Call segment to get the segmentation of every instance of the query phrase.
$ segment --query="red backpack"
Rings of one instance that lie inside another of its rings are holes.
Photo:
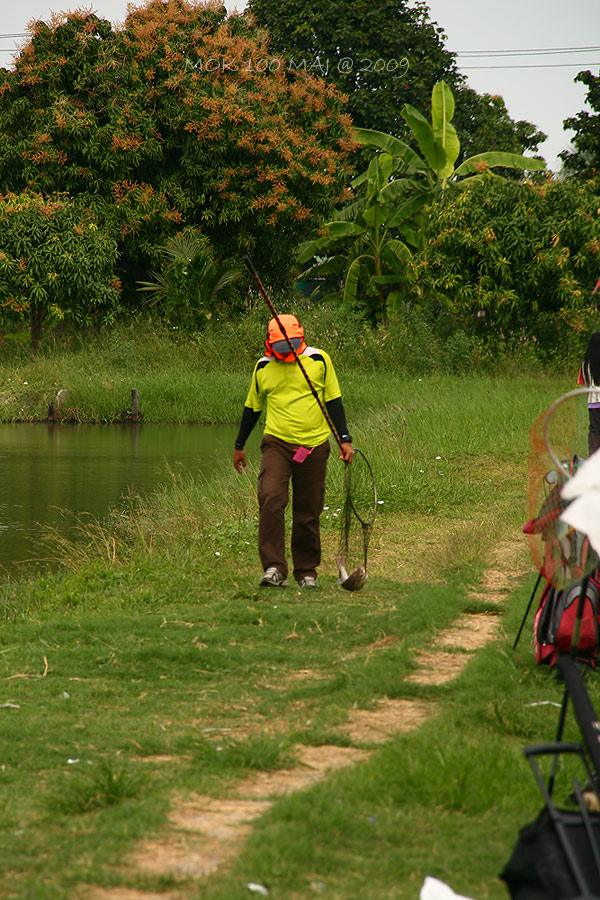
[[[577,615],[582,585],[582,581],[576,581],[564,589],[559,591],[546,582],[534,620],[534,641],[535,659],[538,664],[554,667],[559,654],[567,654],[571,652],[575,622]],[[596,570],[588,579],[578,644],[575,653],[576,659],[595,668],[600,646],[600,624],[599,620],[600,592],[600,571]]]

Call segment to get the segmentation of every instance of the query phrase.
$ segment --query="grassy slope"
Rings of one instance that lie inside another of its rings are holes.
[[[533,575],[509,598],[503,622],[506,636],[479,652],[458,680],[440,688],[407,683],[416,653],[463,611],[486,607],[467,595],[476,587],[497,542],[519,534],[527,490],[527,428],[538,412],[568,385],[544,379],[403,379],[396,376],[360,377],[347,372],[343,384],[356,437],[373,461],[383,503],[372,547],[369,583],[359,595],[344,594],[335,586],[333,519],[324,520],[325,555],[321,592],[308,596],[292,589],[264,595],[256,589],[256,508],[250,483],[224,465],[211,483],[181,482],[92,528],[70,552],[73,571],[0,586],[4,622],[0,645],[3,733],[0,767],[4,804],[0,825],[0,896],[19,898],[72,898],[81,882],[163,890],[169,883],[118,869],[133,841],[160,828],[174,792],[222,793],[251,768],[283,766],[295,743],[347,742],[337,729],[353,707],[367,707],[380,697],[425,699],[437,703],[438,714],[419,730],[375,749],[369,761],[336,775],[307,792],[280,801],[259,821],[236,864],[187,894],[220,900],[248,897],[247,882],[267,883],[274,898],[415,898],[425,874],[436,875],[467,896],[500,900],[507,892],[496,876],[513,847],[518,829],[535,814],[541,803],[522,754],[523,744],[553,737],[557,709],[531,702],[561,700],[560,688],[545,671],[535,670],[526,638],[519,658],[509,650],[533,582]],[[228,376],[214,372],[210,391],[217,419],[244,400],[241,380],[236,397]],[[230,727],[246,735],[217,755],[210,737]],[[339,499],[339,468],[332,462],[328,491],[332,508]],[[183,376],[177,394],[190,401],[202,382]],[[303,683],[291,676],[307,668],[323,677]]]

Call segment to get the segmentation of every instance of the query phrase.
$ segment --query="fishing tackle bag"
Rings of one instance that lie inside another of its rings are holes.
[[[534,646],[536,662],[541,665],[549,665],[552,669],[556,664],[558,655],[571,653],[574,629],[579,605],[582,583],[579,579],[561,591],[546,583],[534,620]],[[578,644],[574,654],[576,659],[595,668],[600,646],[600,623],[599,619],[600,593],[600,573],[597,569],[588,579]]]

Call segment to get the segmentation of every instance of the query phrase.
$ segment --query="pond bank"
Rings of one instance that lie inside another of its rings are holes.
[[[56,551],[47,538],[50,529],[67,539],[75,539],[82,522],[105,517],[112,508],[127,505],[127,496],[136,493],[147,494],[178,476],[209,477],[216,459],[229,458],[237,430],[235,426],[161,425],[131,425],[117,428],[97,425],[43,424],[0,424],[0,482],[3,486],[0,502],[0,570],[15,572],[24,565],[44,567],[58,564],[48,556]],[[256,450],[259,434],[251,436],[248,448]]]

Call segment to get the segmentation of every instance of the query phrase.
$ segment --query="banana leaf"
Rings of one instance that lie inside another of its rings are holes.
[[[415,136],[420,149],[432,170],[439,176],[447,164],[446,153],[441,143],[436,140],[432,126],[420,112],[409,104],[404,104],[401,112],[402,116]]]
[[[487,151],[473,156],[462,162],[455,171],[454,175],[458,177],[469,174],[472,172],[482,172],[485,168],[498,166],[510,168],[519,168],[531,171],[539,171],[546,168],[546,163],[542,160],[527,157],[510,152],[498,151]]]
[[[385,151],[395,158],[400,159],[407,168],[417,171],[427,171],[427,164],[406,144],[394,136],[370,129],[358,128],[353,130],[354,139],[362,146],[373,146],[380,150]]]
[[[453,174],[454,164],[460,152],[460,142],[455,129],[451,122],[454,112],[455,105],[452,93],[448,85],[441,80],[433,87],[431,104],[432,114],[432,128],[435,140],[443,149],[446,159],[446,165],[438,172],[439,178],[448,178]]]

